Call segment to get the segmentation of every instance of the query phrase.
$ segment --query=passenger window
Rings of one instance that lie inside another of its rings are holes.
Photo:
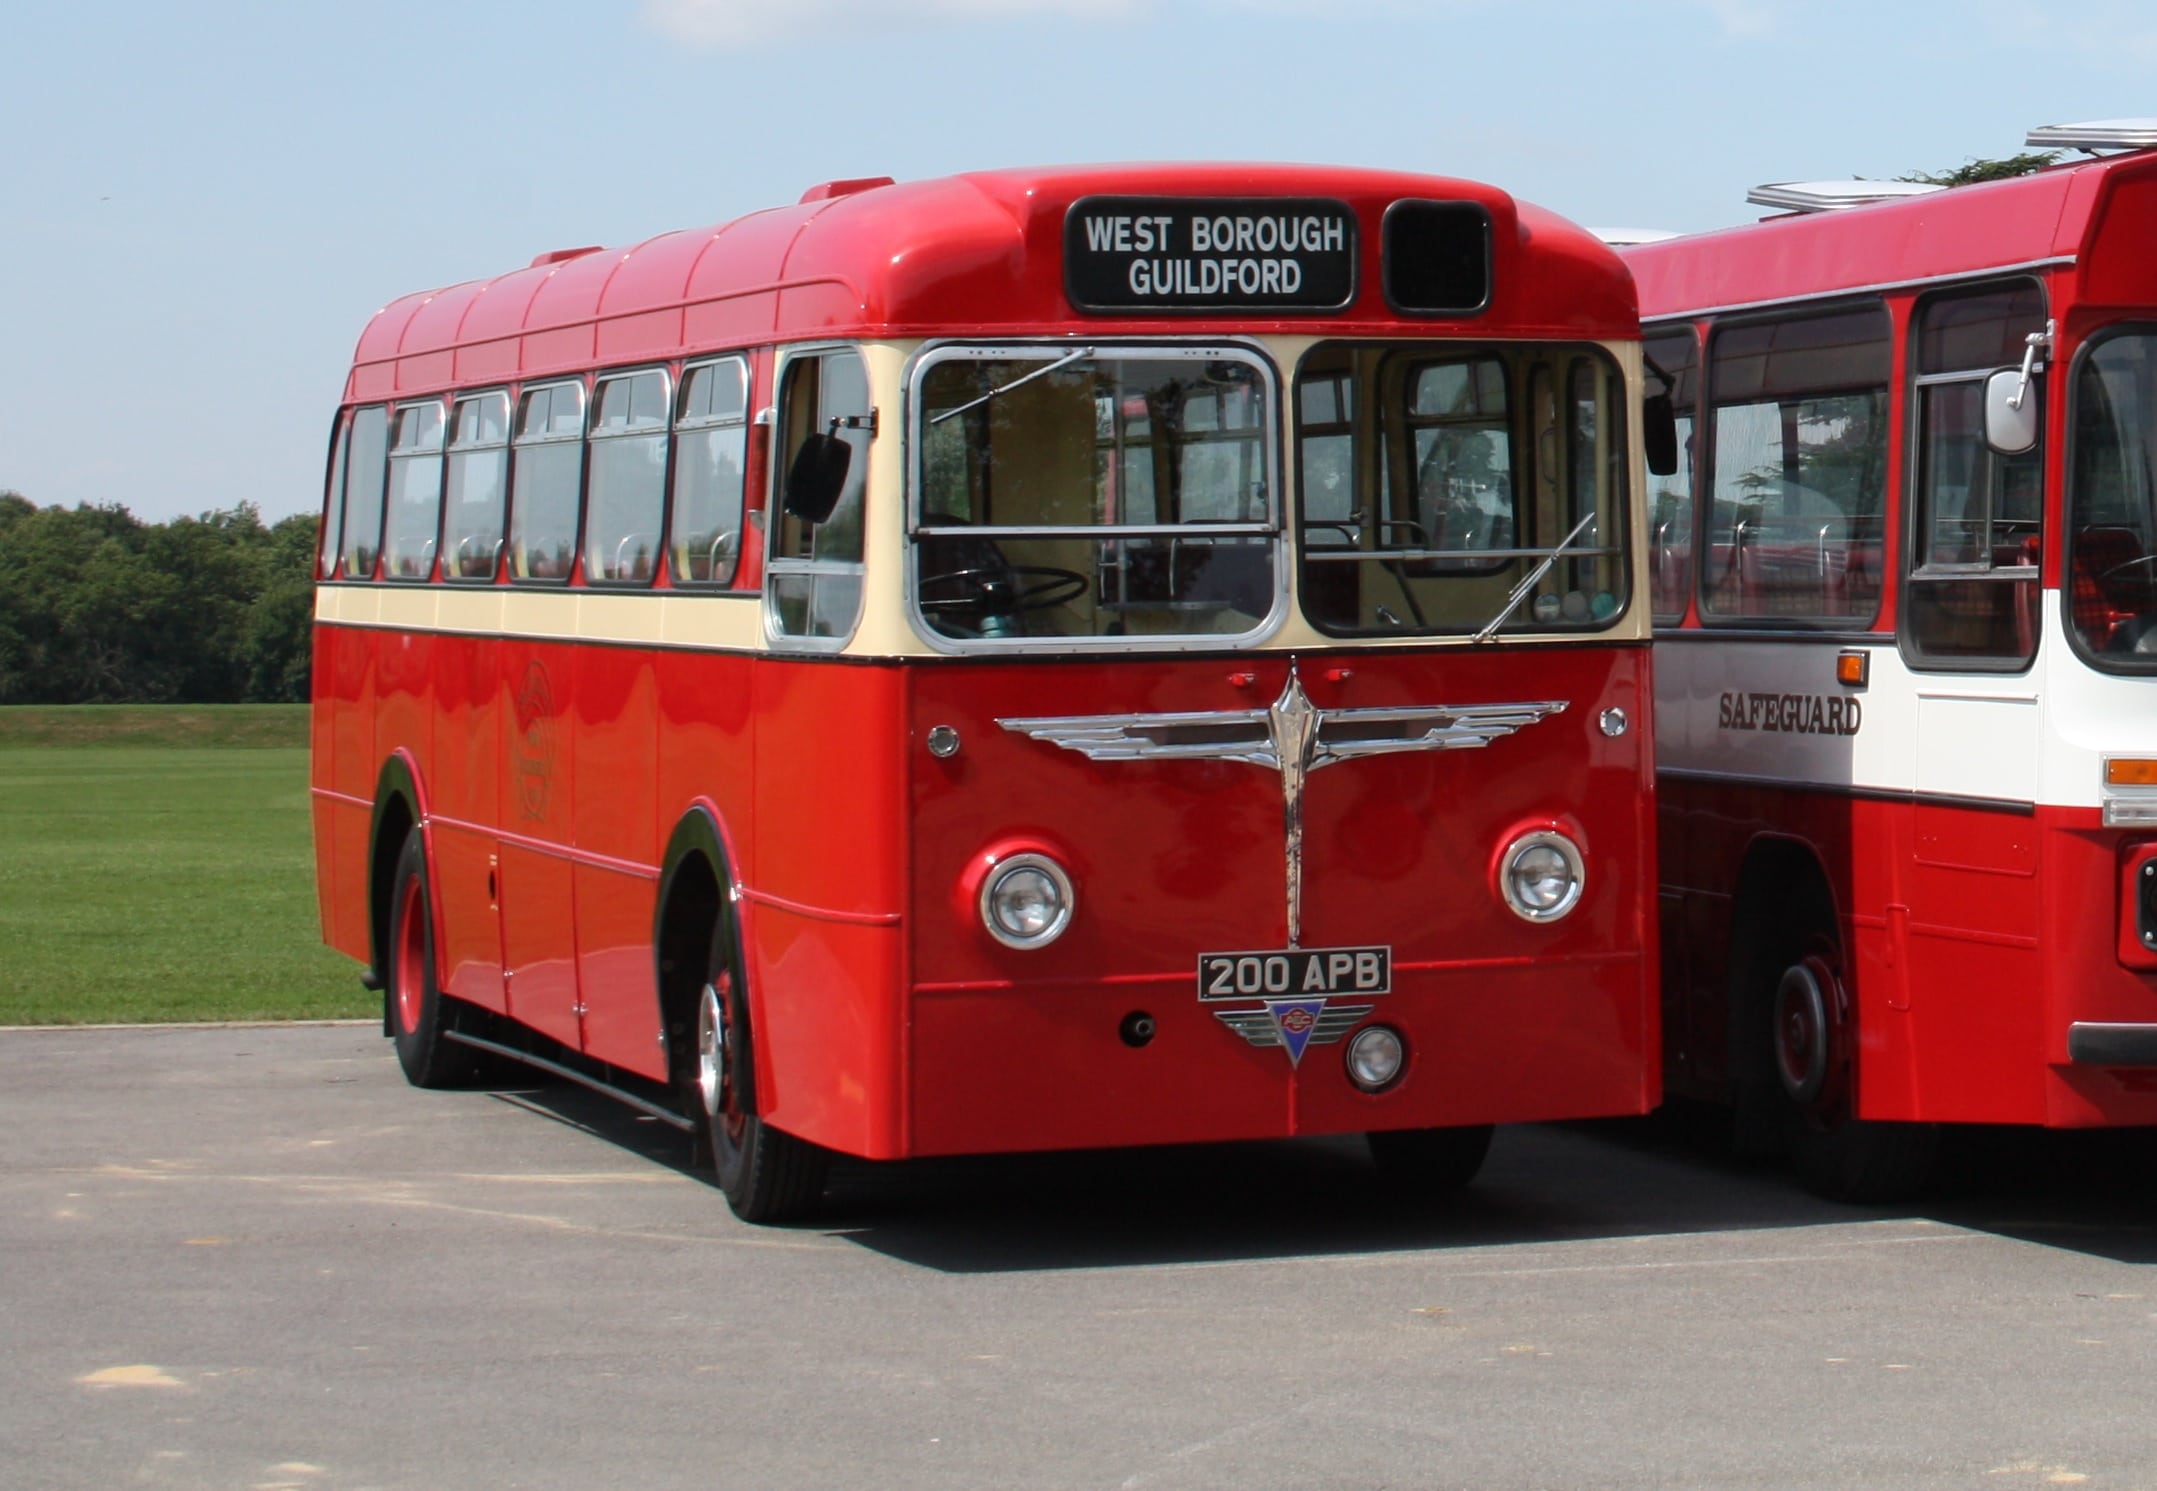
[[[685,370],[675,428],[673,460],[672,507],[669,521],[671,576],[676,585],[725,586],[732,582],[738,565],[741,542],[747,426],[748,369],[745,359],[731,358]]]
[[[1886,476],[1890,320],[1884,305],[1717,330],[1711,342],[1709,374],[1713,412],[1709,515],[1701,580],[1701,609],[1718,618],[1869,623],[1879,607]]]
[[[574,566],[582,474],[584,390],[580,383],[562,383],[526,390],[520,402],[512,456],[511,562],[514,579],[567,580]]]
[[[1645,342],[1648,393],[1666,392],[1673,406],[1679,469],[1670,476],[1648,475],[1652,610],[1657,621],[1673,623],[1683,618],[1690,597],[1693,541],[1693,473],[1699,377],[1698,341],[1690,330],[1653,336]]]
[[[2027,284],[1933,297],[1919,309],[1914,395],[1916,459],[1912,551],[1903,637],[1914,659],[1967,663],[1985,660],[2019,667],[2035,656],[2042,515],[2042,445],[2009,457],[1993,452],[1983,438],[1985,380],[1995,369],[2021,364],[2027,334],[2044,330],[2045,311],[2041,289]],[[2028,397],[2043,397],[2034,385]]]
[[[383,500],[387,466],[388,416],[384,406],[369,406],[353,413],[345,471],[344,578],[356,580],[373,579],[379,552],[383,521]]]
[[[487,581],[495,577],[503,544],[508,468],[508,395],[497,391],[460,398],[456,403],[448,454],[443,573],[450,580]]]
[[[439,400],[402,406],[396,410],[389,460],[389,493],[383,542],[384,578],[407,581],[425,581],[431,577],[438,539],[443,474],[444,410]]]
[[[851,634],[858,618],[862,589],[864,494],[870,439],[870,409],[866,368],[857,352],[835,351],[792,358],[786,365],[779,409],[781,511],[774,516],[767,590],[780,633],[805,638],[842,639]],[[843,473],[826,511],[809,511],[788,498],[815,470],[828,477]]]
[[[663,369],[601,378],[596,389],[584,536],[585,578],[592,583],[649,583],[657,567],[664,505],[669,386]]]

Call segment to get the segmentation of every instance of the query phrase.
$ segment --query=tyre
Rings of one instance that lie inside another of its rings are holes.
[[[1485,1161],[1495,1131],[1491,1125],[1383,1131],[1368,1132],[1366,1143],[1383,1180],[1392,1188],[1410,1195],[1434,1195],[1459,1190],[1472,1182]]]
[[[452,1003],[438,988],[435,972],[435,952],[425,856],[421,833],[416,828],[406,835],[393,877],[385,999],[390,1030],[401,1067],[411,1085],[426,1088],[451,1087],[470,1081],[477,1067],[472,1050],[445,1038]]]
[[[1765,1037],[1768,1080],[1757,1085],[1776,1107],[1783,1147],[1805,1187],[1824,1198],[1854,1204],[1904,1200],[1922,1191],[1930,1180],[1939,1144],[1935,1125],[1860,1119],[1855,1113],[1856,1077],[1855,1010],[1844,976],[1840,945],[1817,910],[1814,915],[1787,922],[1773,952],[1761,965],[1775,982],[1753,992],[1767,1016],[1747,1023]]]
[[[706,978],[697,996],[694,1048],[686,1086],[687,1115],[694,1125],[696,1163],[711,1168],[735,1215],[749,1223],[770,1224],[800,1220],[813,1212],[822,1195],[829,1157],[828,1151],[767,1124],[757,1113],[752,1036],[742,984],[723,924],[713,935]]]

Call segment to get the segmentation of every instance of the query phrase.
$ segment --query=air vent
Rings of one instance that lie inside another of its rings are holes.
[[[799,199],[801,204],[843,197],[894,184],[893,179],[887,176],[843,179],[821,183],[806,190]]]
[[[2060,149],[2074,149],[2094,153],[2110,150],[2138,150],[2157,146],[2157,118],[2125,118],[2040,127],[2028,131],[2026,145]]]
[[[604,245],[592,245],[555,250],[538,255],[531,262],[530,267],[539,267],[567,262],[602,250]]]
[[[1766,184],[1755,188],[1745,198],[1749,204],[1801,213],[1841,210],[1881,202],[1928,194],[1945,188],[1925,183],[1854,179],[1845,181],[1821,181]]]

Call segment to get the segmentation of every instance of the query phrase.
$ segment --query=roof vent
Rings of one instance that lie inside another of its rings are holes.
[[[1614,247],[1634,246],[1670,240],[1681,235],[1673,231],[1649,228],[1589,228],[1589,232],[1605,244]]]
[[[806,190],[799,200],[803,203],[834,199],[894,184],[893,178],[886,176],[843,179],[821,183]]]
[[[2039,127],[2029,131],[2025,141],[2029,146],[2074,149],[2092,153],[2108,150],[2137,150],[2157,146],[2157,118],[2125,118]]]
[[[556,250],[540,254],[533,259],[529,267],[539,267],[567,262],[602,250],[604,245],[591,245]]]
[[[1746,198],[1749,204],[1801,213],[1841,210],[1874,203],[1928,194],[1945,189],[1937,185],[1925,183],[1855,179],[1844,181],[1821,181],[1766,184],[1753,189]]]

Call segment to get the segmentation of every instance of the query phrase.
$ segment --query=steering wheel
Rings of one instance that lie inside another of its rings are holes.
[[[2157,551],[2135,557],[2113,566],[2101,572],[2098,577],[2099,583],[2136,568],[2146,568],[2157,564]]]
[[[1077,572],[1048,566],[1001,565],[960,568],[922,576],[920,610],[929,613],[954,613],[977,612],[984,615],[1005,615],[1051,608],[1071,601],[1090,587],[1089,578]],[[932,598],[926,592],[944,586],[955,588],[959,594]]]

